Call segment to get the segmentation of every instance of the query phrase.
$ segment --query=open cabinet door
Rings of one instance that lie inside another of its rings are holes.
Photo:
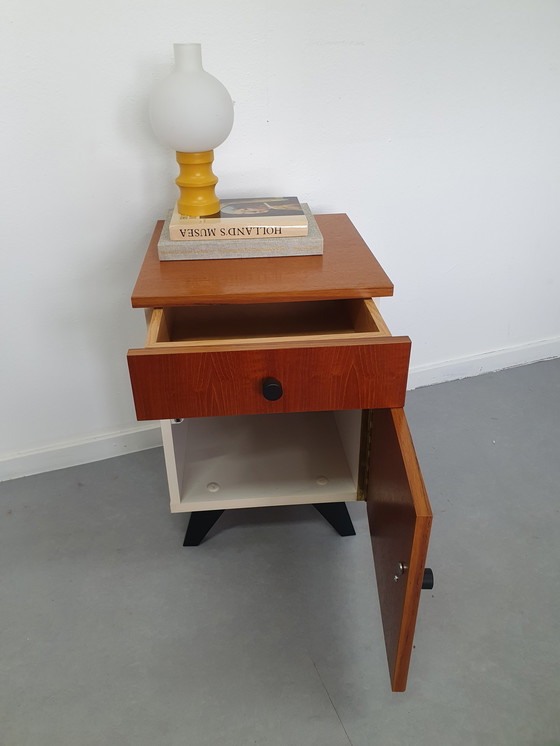
[[[393,691],[405,691],[431,527],[432,513],[406,419],[403,409],[379,409],[366,411],[368,433],[369,467],[364,491],[367,507],[386,648]]]

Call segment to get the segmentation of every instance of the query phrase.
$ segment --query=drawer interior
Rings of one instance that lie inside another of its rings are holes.
[[[374,303],[369,299],[351,299],[298,302],[174,307],[153,310],[149,327],[147,344],[152,346],[200,343],[204,341],[261,339],[266,338],[292,338],[322,335],[331,337],[358,336],[391,336]]]
[[[346,411],[198,418],[162,422],[162,429],[171,500],[171,512],[177,512],[291,504],[348,501],[356,501],[357,494],[362,414],[361,409]]]

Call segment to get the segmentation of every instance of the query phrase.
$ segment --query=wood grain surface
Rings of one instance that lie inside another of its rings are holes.
[[[285,412],[312,411],[385,407],[401,407],[404,403],[411,341],[405,337],[382,338],[364,345],[312,347],[286,347],[267,349],[204,351],[188,351],[178,348],[162,350],[151,348],[129,350],[128,363],[138,420]],[[268,377],[279,379],[283,387],[283,397],[276,401],[267,401],[262,394],[262,380]]]
[[[158,259],[157,245],[164,221],[157,223],[132,296],[132,307],[156,307],[222,303],[254,303],[376,297],[393,295],[393,285],[347,216],[343,214],[315,216],[324,238],[324,254],[320,256],[278,257],[271,258],[180,261],[165,262]]]
[[[147,344],[184,346],[204,342],[236,340],[251,341],[280,338],[311,338],[329,335],[347,339],[366,334],[373,336],[391,336],[380,314],[373,301],[364,299],[301,302],[190,306],[156,308],[151,316]]]
[[[432,519],[432,513],[405,415],[403,409],[381,409],[367,413],[370,418],[371,453],[366,497],[382,619],[392,686],[393,691],[405,691]],[[394,581],[399,561],[408,567],[403,575]]]

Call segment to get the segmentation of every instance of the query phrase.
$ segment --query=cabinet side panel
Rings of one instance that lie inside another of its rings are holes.
[[[334,419],[336,423],[341,442],[356,488],[358,487],[360,446],[362,410],[342,410],[334,412]]]
[[[175,456],[172,428],[170,420],[162,420],[160,423],[161,428],[165,465],[169,491],[171,511],[173,512],[173,507],[180,499],[180,491],[177,472],[177,466]]]

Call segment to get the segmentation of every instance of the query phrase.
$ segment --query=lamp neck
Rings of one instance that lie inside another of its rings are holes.
[[[177,206],[179,214],[192,217],[210,216],[218,214],[220,210],[220,203],[215,193],[214,187],[218,180],[212,170],[212,163],[214,159],[214,152],[210,151],[194,153],[177,152],[177,160],[180,166],[180,173],[175,183],[180,187],[180,195]]]
[[[202,70],[201,44],[192,43],[184,44],[174,44],[175,69],[182,72],[198,72]]]

